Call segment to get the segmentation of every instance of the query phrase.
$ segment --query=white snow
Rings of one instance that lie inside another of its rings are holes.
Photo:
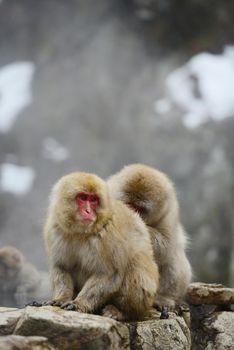
[[[167,98],[163,98],[165,99],[162,99],[155,101],[154,106],[154,110],[156,113],[163,114],[167,113],[171,110],[172,106],[171,101]]]
[[[27,167],[19,166],[9,163],[4,163],[3,165],[2,163],[0,170],[1,170],[0,175],[0,187],[1,191],[5,192],[9,192],[14,194],[17,195],[23,195],[27,193],[31,190],[35,176],[35,172],[31,167]]]
[[[8,132],[11,128],[16,118],[24,107],[28,106],[31,102],[32,98],[31,93],[31,83],[33,75],[35,68],[33,62],[17,62],[7,65],[0,69],[0,132]]]
[[[48,138],[43,141],[43,156],[47,159],[53,160],[53,161],[57,162],[61,162],[65,160],[69,157],[69,151],[57,141],[55,139],[51,138]]]
[[[187,128],[195,128],[210,119],[218,121],[234,115],[234,46],[226,46],[222,55],[215,55],[208,53],[202,53],[195,56],[185,65],[171,73],[166,80],[167,99],[185,111],[184,118],[184,123]],[[160,110],[160,103],[157,109],[157,102],[155,110],[158,113],[166,112]]]

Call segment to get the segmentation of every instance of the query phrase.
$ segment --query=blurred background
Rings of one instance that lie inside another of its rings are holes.
[[[234,126],[234,2],[229,1],[175,0],[39,0],[0,0],[0,246],[11,245],[19,249],[37,269],[46,270],[47,264],[42,238],[42,229],[47,207],[50,188],[61,175],[76,170],[94,172],[103,177],[109,176],[128,163],[141,162],[160,169],[168,174],[175,183],[181,207],[182,220],[191,239],[188,253],[194,270],[194,279],[206,282],[220,282],[230,286],[234,286]]]

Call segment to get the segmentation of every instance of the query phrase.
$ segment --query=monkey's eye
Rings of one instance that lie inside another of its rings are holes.
[[[79,199],[83,201],[87,201],[88,197],[88,195],[84,193],[80,193],[77,195],[77,199]]]
[[[95,195],[89,197],[90,202],[97,203],[98,201],[98,197]]]

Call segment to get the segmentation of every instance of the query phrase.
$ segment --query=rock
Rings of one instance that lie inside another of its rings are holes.
[[[170,312],[170,318],[165,320],[151,320],[143,322],[139,322],[134,325],[130,325],[130,329],[131,349],[138,350],[151,350],[149,349],[162,350],[166,349],[169,350],[189,350],[191,347],[190,334],[189,330],[184,321],[181,317],[172,317],[172,314]]]
[[[169,319],[165,320],[160,320],[160,313],[156,311],[151,314],[150,319],[141,322],[127,323],[122,323],[106,317],[63,310],[57,307],[45,306],[47,307],[27,307],[23,309],[0,308],[0,334],[9,336],[1,337],[0,350],[27,349],[66,349],[70,350],[89,349],[101,350],[102,349],[119,350],[162,349],[185,350],[190,349],[190,331],[183,318],[171,313]]]
[[[204,326],[208,334],[211,334],[211,336],[207,343],[206,350],[210,350],[214,349],[221,350],[233,349],[234,343],[234,313],[230,312],[218,312],[214,314],[209,318],[204,320]]]
[[[35,337],[37,336],[26,337],[14,335],[9,335],[11,336],[5,336],[0,338],[0,349],[5,350],[51,350],[56,349],[49,344],[47,338],[43,337]]]
[[[17,323],[21,316],[23,312],[23,310],[12,308],[10,308],[0,307],[0,336],[4,335],[8,335],[13,333]]]
[[[96,348],[94,350],[103,349],[129,349],[129,335],[127,326],[121,323],[105,317],[80,313],[71,311],[65,311],[55,307],[43,307],[39,308],[31,307],[26,307],[22,316],[17,325],[14,333],[18,335],[29,336],[34,335],[46,337],[51,344],[60,349],[67,349],[71,350]]]
[[[191,319],[192,350],[229,350],[233,349],[234,339],[233,327],[234,323],[234,314],[232,311],[232,305],[234,302],[234,289],[227,288],[220,284],[193,283],[189,287],[187,295],[187,299],[190,303]]]
[[[217,312],[211,313],[208,317],[207,315],[196,324],[196,327],[192,326],[192,344],[193,342],[192,350],[229,350],[233,349],[234,339],[233,325],[234,325],[234,312],[221,311],[223,312]],[[194,318],[194,315],[191,316]]]
[[[221,284],[212,284],[200,283],[196,282],[198,283],[192,283],[189,287],[187,293],[187,301],[191,304],[197,305],[202,304],[212,304],[217,305],[230,304],[234,304],[234,289],[232,288],[227,288],[225,287]]]

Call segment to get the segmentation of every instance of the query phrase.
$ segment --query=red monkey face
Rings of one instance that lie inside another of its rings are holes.
[[[95,221],[96,219],[96,211],[99,204],[99,198],[95,193],[87,192],[78,192],[76,196],[76,202],[78,206],[78,211],[82,222],[86,223],[90,223]]]

